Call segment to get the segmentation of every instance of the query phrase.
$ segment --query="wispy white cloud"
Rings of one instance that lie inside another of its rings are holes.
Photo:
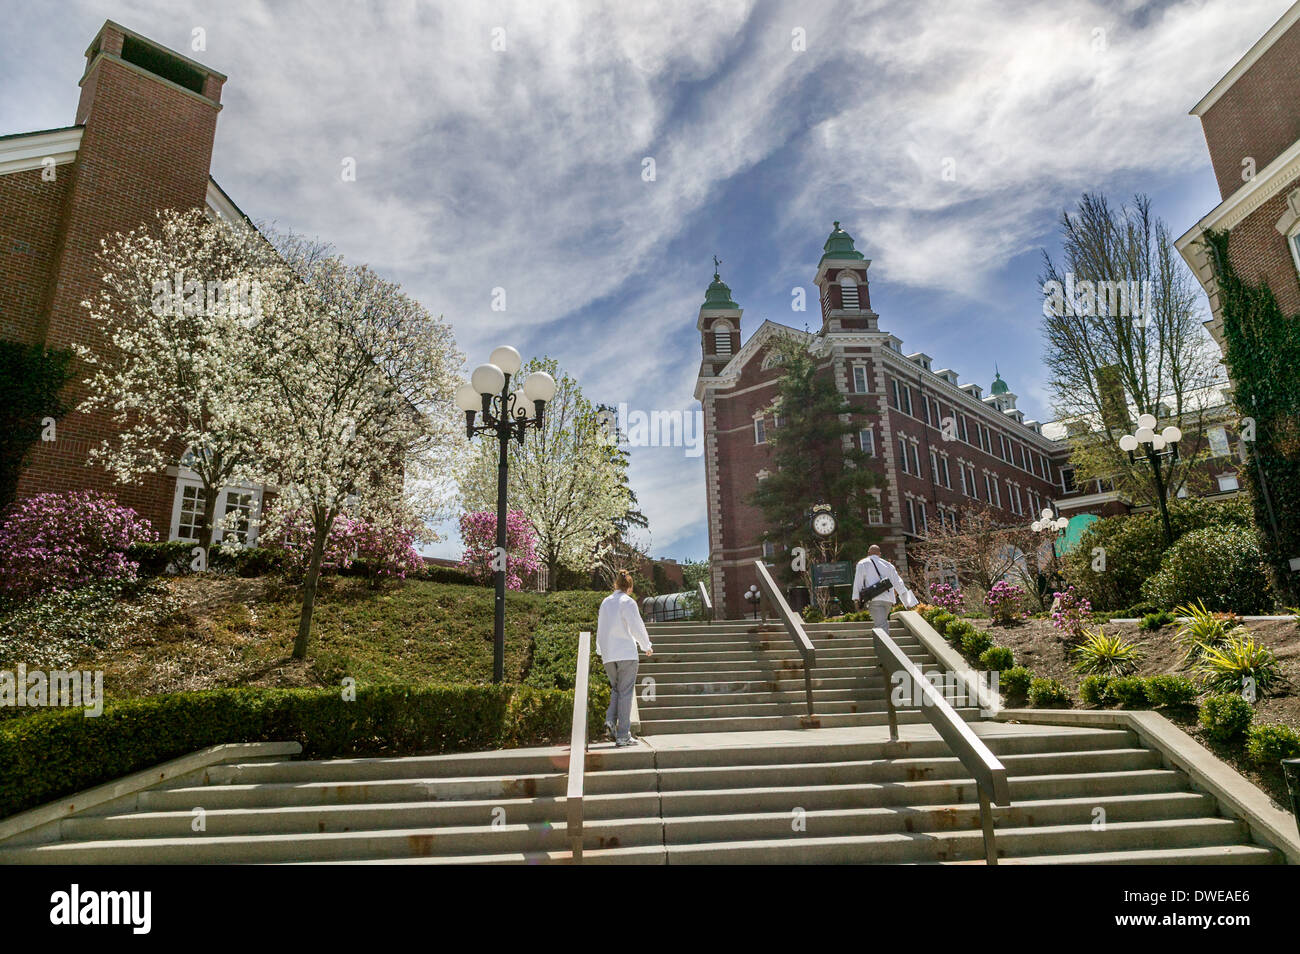
[[[248,214],[332,240],[346,255],[371,263],[451,321],[472,363],[500,342],[555,356],[599,400],[663,409],[688,408],[699,355],[694,320],[708,276],[707,255],[718,249],[752,332],[764,307],[787,309],[790,281],[806,284],[832,213],[845,221],[870,256],[876,286],[913,289],[945,303],[963,302],[989,324],[1032,336],[1033,315],[1012,314],[1002,302],[1007,263],[1042,243],[1062,208],[1088,187],[1121,192],[1207,182],[1204,140],[1187,110],[1287,7],[1285,0],[1225,0],[1148,5],[1072,0],[1042,4],[994,2],[832,3],[512,3],[192,2],[129,0],[118,3],[83,2],[54,18],[38,4],[14,8],[0,43],[0,133],[67,124],[72,117],[85,44],[107,16],[228,73],[213,172]],[[705,509],[702,465],[659,448],[637,448],[631,473],[661,552],[703,556]],[[937,352],[921,332],[957,351],[966,328],[916,315],[884,315],[882,322],[918,348]],[[206,29],[207,50],[189,50],[194,28]],[[356,160],[356,182],[341,181],[342,162]],[[506,290],[506,311],[490,308],[497,287]],[[645,158],[654,159],[655,181],[642,178]],[[1023,392],[1034,394],[1036,375],[1025,372]]]

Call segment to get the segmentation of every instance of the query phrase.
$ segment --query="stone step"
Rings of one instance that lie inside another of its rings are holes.
[[[773,665],[791,660],[800,662],[803,658],[793,647],[764,650],[687,651],[673,652],[656,650],[653,656],[642,660],[638,671],[656,670],[670,666],[703,666],[715,663],[752,661],[760,664]],[[872,649],[848,647],[817,650],[815,668],[831,665],[843,665],[845,660],[855,661],[865,665],[879,665],[879,658]],[[904,653],[914,661],[934,658],[920,646],[903,648]]]
[[[780,716],[798,716],[806,713],[806,700],[749,702],[737,704],[721,703],[704,697],[705,701],[692,705],[666,705],[659,701],[651,702],[643,700],[640,704],[640,716],[644,732],[647,723],[671,720]],[[887,711],[886,701],[882,693],[879,698],[814,702],[814,710],[818,717],[838,714]]]
[[[680,733],[758,731],[803,728],[802,716],[763,716],[728,718],[703,717],[690,719],[673,719],[655,720],[643,718],[641,722],[642,733],[646,735]],[[844,726],[871,726],[888,724],[887,713],[831,713],[815,716],[819,726],[825,728]],[[917,724],[926,721],[925,716],[917,710],[899,710],[898,724]],[[962,708],[955,711],[966,720],[978,719],[980,715],[978,708]]]
[[[1284,862],[1276,850],[1255,844],[1233,844],[1163,849],[1118,850],[1064,854],[1025,856],[1001,859],[1000,864],[1035,865],[1242,865],[1279,864]]]
[[[817,837],[792,832],[789,837],[667,846],[668,864],[788,864],[792,863],[831,864],[975,861],[984,859],[983,833],[978,829],[939,831]],[[1000,857],[1079,854],[1084,852],[1198,849],[1244,842],[1246,833],[1241,822],[1218,817],[1110,823],[1101,831],[1090,824],[1044,826],[998,829],[995,838]]]
[[[968,771],[954,755],[936,755],[910,758],[871,758],[853,761],[701,766],[659,766],[660,791],[712,790],[778,786],[784,787],[840,784],[889,783],[923,780],[963,780],[968,778]],[[1103,772],[1129,772],[1160,768],[1159,756],[1143,748],[1103,749],[1078,753],[1054,751],[999,755],[1011,779],[1048,775],[1084,775]]]
[[[803,670],[802,661],[792,660],[779,665],[769,666],[747,662],[726,663],[710,666],[700,664],[684,665],[671,664],[664,668],[651,668],[644,665],[639,669],[637,679],[653,678],[658,682],[734,681],[750,681],[774,678],[780,680],[797,679],[802,686]],[[837,664],[830,666],[817,665],[813,670],[814,678],[829,679],[864,678],[884,681],[884,677],[878,665],[853,664],[841,665]],[[937,663],[916,661],[916,665],[922,672],[943,671]]]

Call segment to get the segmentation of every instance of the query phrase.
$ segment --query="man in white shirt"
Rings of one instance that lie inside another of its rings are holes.
[[[874,628],[882,628],[888,633],[890,611],[896,602],[900,602],[907,608],[917,605],[917,600],[901,579],[894,565],[880,555],[881,551],[879,545],[871,545],[867,557],[857,563],[852,590],[853,597],[857,602],[867,598]],[[864,589],[883,580],[890,584],[879,592],[866,598],[861,595]]]
[[[614,736],[616,745],[620,747],[635,744],[631,735],[631,709],[639,662],[639,650],[644,650],[647,656],[653,655],[652,645],[632,592],[633,581],[630,573],[620,570],[616,575],[616,590],[602,601],[598,615],[596,646],[611,685],[611,695],[605,723],[607,731]]]

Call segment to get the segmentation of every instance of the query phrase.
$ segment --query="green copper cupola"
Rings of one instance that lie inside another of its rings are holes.
[[[715,270],[712,281],[708,287],[702,307],[707,308],[730,309],[739,309],[738,304],[734,302],[730,288],[720,278],[719,270],[720,260],[714,257]]]
[[[1010,390],[1007,384],[1000,376],[1000,374],[995,365],[995,377],[990,390],[991,395],[1000,395],[1005,394]]]
[[[854,239],[840,227],[840,221],[834,221],[832,230],[823,247],[824,253],[818,265],[829,259],[846,260],[864,260],[864,256],[854,248]]]

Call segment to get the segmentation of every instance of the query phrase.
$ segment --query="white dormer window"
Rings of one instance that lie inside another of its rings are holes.
[[[844,310],[856,311],[860,309],[858,285],[856,276],[851,272],[843,272],[839,279],[841,290],[842,306]]]

